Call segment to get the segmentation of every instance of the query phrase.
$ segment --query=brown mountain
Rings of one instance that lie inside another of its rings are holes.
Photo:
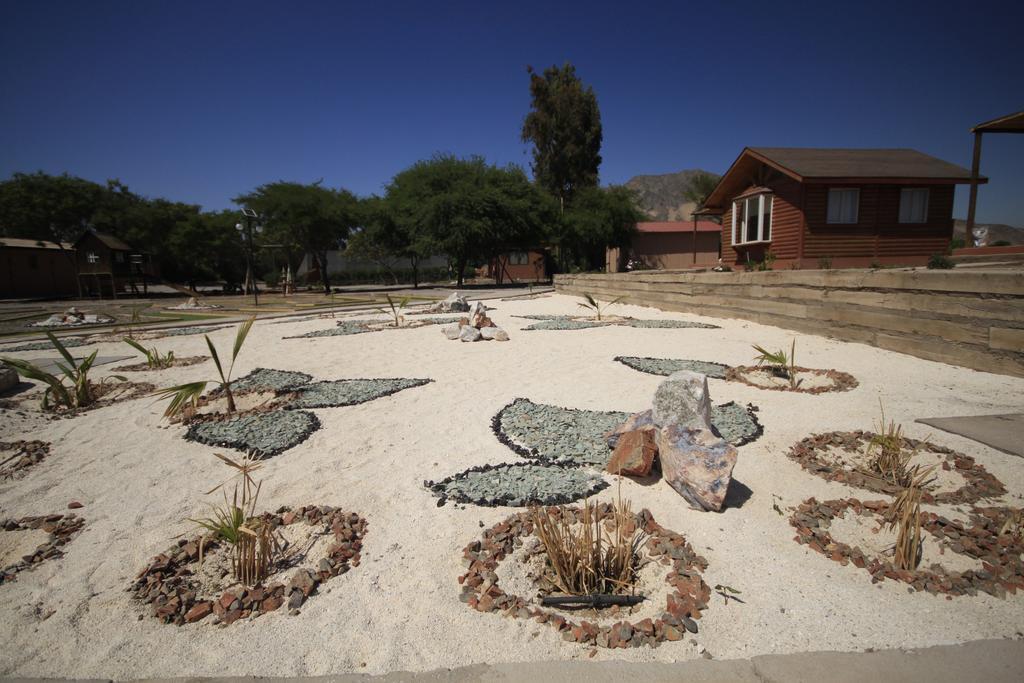
[[[624,185],[636,192],[641,209],[650,215],[652,220],[661,221],[689,220],[695,207],[694,203],[685,199],[685,192],[690,186],[693,177],[704,171],[693,169],[668,174],[656,175],[638,175],[627,181]]]
[[[988,224],[980,223],[977,225],[988,227],[988,244],[999,241],[1004,241],[1008,242],[1012,245],[1017,245],[1024,244],[1024,228],[1016,227],[1003,224]],[[957,238],[963,239],[966,231],[966,220],[955,219],[954,224],[954,239]]]

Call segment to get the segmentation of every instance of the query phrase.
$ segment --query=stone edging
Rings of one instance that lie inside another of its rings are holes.
[[[260,517],[278,527],[302,521],[310,525],[324,524],[333,534],[335,542],[331,545],[327,557],[321,560],[316,568],[304,568],[297,572],[287,585],[280,583],[226,592],[218,600],[202,600],[197,597],[198,582],[194,580],[192,565],[198,564],[200,536],[181,540],[165,553],[158,555],[141,571],[128,589],[134,599],[151,606],[150,614],[163,622],[178,625],[197,622],[213,614],[215,623],[230,624],[240,619],[259,616],[286,606],[296,611],[320,584],[359,565],[363,539],[368,523],[358,515],[327,506],[305,506],[293,511],[286,506],[273,513],[265,513]],[[218,546],[218,541],[206,541],[204,551]]]
[[[1014,510],[1010,508],[971,508],[973,525],[969,528],[931,512],[922,511],[922,529],[938,539],[945,539],[944,549],[982,560],[983,569],[960,572],[933,571],[929,569],[901,570],[888,560],[864,554],[860,549],[834,540],[828,532],[832,520],[850,510],[857,514],[873,515],[881,520],[889,504],[883,501],[862,502],[854,498],[820,503],[812,497],[798,506],[788,522],[798,531],[794,540],[845,566],[851,562],[871,575],[873,584],[888,579],[902,581],[916,591],[924,590],[932,594],[945,593],[948,600],[960,595],[976,595],[979,590],[1004,599],[1007,591],[1015,594],[1017,588],[1024,588],[1024,564],[1020,558],[1024,548],[1024,538],[1007,534],[999,534],[1000,526]]]
[[[16,580],[18,573],[35,567],[46,560],[62,557],[64,553],[62,548],[80,532],[85,524],[85,520],[73,514],[55,514],[44,516],[25,517],[17,520],[10,519],[0,523],[3,531],[13,531],[33,529],[41,529],[50,535],[47,542],[38,547],[32,554],[24,557],[18,562],[0,570],[0,584]]]
[[[854,452],[867,445],[876,434],[859,430],[851,432],[830,432],[805,438],[791,447],[788,456],[800,464],[805,470],[824,479],[888,495],[894,495],[903,490],[899,486],[855,470],[838,467],[824,463],[818,458],[817,453],[831,446],[839,447],[848,452]],[[1007,492],[1004,485],[971,457],[942,446],[909,438],[903,436],[903,447],[910,449],[920,448],[946,456],[942,467],[946,470],[954,470],[965,478],[966,484],[955,491],[933,494],[925,491],[921,501],[930,504],[972,504],[982,499],[1001,496]]]
[[[24,440],[10,442],[0,442],[0,450],[13,450],[17,451],[13,456],[7,456],[13,459],[9,464],[0,465],[0,479],[7,480],[22,476],[28,469],[41,462],[50,455],[50,443],[37,440],[28,441]]]
[[[665,580],[674,590],[666,597],[666,610],[657,620],[645,619],[635,623],[620,621],[608,626],[602,626],[583,620],[578,623],[566,619],[555,611],[530,606],[526,598],[506,593],[498,586],[497,567],[500,562],[510,556],[523,537],[534,533],[527,511],[515,514],[484,532],[482,539],[468,544],[463,551],[464,562],[468,564],[468,571],[457,578],[462,587],[459,599],[479,612],[499,612],[506,616],[535,620],[555,628],[565,641],[614,649],[647,645],[657,647],[661,642],[681,640],[685,631],[697,632],[695,620],[708,605],[710,590],[700,574],[707,568],[707,561],[695,553],[683,536],[661,527],[646,509],[634,515],[637,526],[650,535],[646,543],[649,554],[665,563],[671,562],[673,568]],[[599,520],[611,514],[613,507],[606,503],[598,506]],[[563,514],[558,507],[548,510],[553,514]],[[566,512],[575,513],[579,508],[567,508]]]
[[[832,380],[832,385],[805,389],[799,387],[795,388],[788,386],[763,386],[750,381],[745,377],[748,373],[756,371],[763,372],[767,368],[756,366],[735,366],[727,369],[725,380],[742,383],[762,390],[783,391],[798,393],[818,394],[832,392],[842,392],[851,390],[859,386],[858,380],[848,373],[832,369],[825,370],[808,368],[798,366],[792,368],[799,372],[809,373],[820,376],[824,376]]]

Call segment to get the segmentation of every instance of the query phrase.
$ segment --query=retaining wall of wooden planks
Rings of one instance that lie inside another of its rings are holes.
[[[735,318],[871,345],[928,359],[985,371],[1024,377],[1024,271],[856,270],[789,270],[760,272],[723,272],[647,271],[607,274],[565,274],[554,276],[555,289],[561,293],[577,295],[587,293],[605,301],[622,296],[623,302],[716,317]]]

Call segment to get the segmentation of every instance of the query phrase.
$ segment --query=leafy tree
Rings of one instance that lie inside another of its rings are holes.
[[[312,184],[279,181],[260,186],[250,193],[236,197],[233,201],[260,214],[269,233],[277,239],[297,245],[310,254],[320,272],[325,293],[330,294],[329,274],[327,268],[327,251],[342,248],[350,231],[359,224],[359,200],[349,191],[342,189],[336,190],[322,186],[320,181]]]
[[[421,256],[436,250],[447,254],[454,265],[459,287],[463,284],[465,270],[470,261],[489,259],[504,250],[531,246],[541,239],[545,226],[556,215],[551,200],[531,184],[522,170],[514,166],[500,168],[487,164],[480,156],[463,159],[448,155],[439,155],[430,160],[419,162],[395,176],[388,188],[386,201],[398,231]]]
[[[612,186],[605,188],[589,188],[579,191],[572,205],[566,210],[559,225],[561,231],[552,237],[558,247],[562,268],[566,269],[572,264],[587,270],[604,268],[607,248],[625,247],[629,245],[637,222],[644,220],[645,216],[637,206],[633,191],[623,186]]]
[[[362,201],[362,227],[351,237],[346,254],[371,261],[385,270],[397,284],[399,279],[392,268],[397,259],[408,259],[412,271],[414,287],[418,287],[420,262],[438,252],[438,248],[432,236],[421,225],[414,207],[403,202],[401,195],[390,192],[386,197],[371,197]]]
[[[526,116],[521,133],[522,141],[533,144],[532,170],[537,183],[558,200],[563,211],[572,202],[574,194],[580,189],[598,186],[598,170],[601,160],[602,129],[596,95],[591,87],[583,85],[572,64],[567,63],[561,67],[551,66],[540,75],[529,66],[531,102],[531,112]]]
[[[690,180],[689,186],[684,190],[684,197],[688,200],[696,204],[697,209],[703,208],[708,197],[717,185],[720,179],[720,176],[703,171],[697,171]]]
[[[238,219],[235,211],[196,213],[175,224],[166,239],[162,264],[164,275],[173,280],[185,282],[194,291],[199,280],[222,278],[231,290],[242,278],[243,245],[235,226]]]

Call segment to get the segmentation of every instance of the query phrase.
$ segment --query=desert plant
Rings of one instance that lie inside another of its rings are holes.
[[[879,475],[888,482],[903,487],[909,486],[913,479],[912,469],[908,469],[909,462],[919,452],[920,447],[907,448],[902,426],[893,420],[886,421],[883,405],[880,398],[879,403],[881,416],[879,421],[875,426],[875,432],[869,441],[866,452],[871,473]],[[926,438],[922,443],[928,443]]]
[[[549,507],[533,507],[530,512],[535,534],[543,544],[553,575],[553,582],[560,591],[572,595],[617,594],[629,591],[635,581],[640,562],[639,552],[647,536],[636,527],[629,503],[619,499],[612,510],[610,524],[606,523],[598,513],[597,504],[586,501],[578,517],[578,527],[564,508],[553,514]]]
[[[234,578],[245,586],[253,586],[265,578],[277,547],[270,525],[256,515],[256,506],[262,482],[253,481],[252,474],[263,466],[247,456],[238,462],[217,453],[213,454],[236,472],[231,478],[210,490],[206,496],[221,490],[224,498],[223,505],[210,505],[211,516],[189,520],[209,533],[200,540],[199,551],[199,562],[201,566],[206,538],[227,543],[231,548],[232,558],[232,570]],[[240,480],[234,482],[232,500],[228,500],[225,486],[234,479]]]
[[[142,321],[141,316],[141,310],[148,306],[133,306],[131,309],[130,319],[126,326],[127,337],[134,340],[134,331],[137,326],[141,324]]]
[[[594,311],[597,321],[602,320],[602,313],[610,306],[622,301],[625,297],[621,296],[614,299],[605,304],[601,304],[588,293],[583,294],[584,301],[578,303],[578,306],[584,308]]]
[[[76,409],[86,407],[96,400],[94,383],[90,381],[88,376],[99,351],[95,351],[79,363],[73,357],[52,332],[46,332],[47,337],[65,361],[56,363],[64,377],[53,375],[25,360],[10,358],[0,358],[2,362],[12,367],[25,378],[42,382],[47,385],[41,400],[42,410],[61,407]],[[102,381],[112,380],[127,381],[126,377],[114,374]]]
[[[754,345],[753,349],[759,353],[754,359],[758,367],[764,365],[768,366],[771,372],[777,376],[789,381],[791,388],[795,388],[800,384],[796,378],[795,351],[795,338],[791,346],[791,350],[788,355],[781,349],[775,352],[771,352],[759,345]]]
[[[1024,509],[1016,509],[1009,514],[1000,528],[999,535],[1009,534],[1016,537],[1024,536]]]
[[[832,269],[832,257],[825,256],[827,257],[820,257],[818,260],[818,265],[819,269],[828,270]]]
[[[162,369],[170,367],[174,364],[174,354],[172,350],[162,355],[157,348],[147,349],[130,337],[127,337],[122,340],[144,355],[148,366],[152,369]]]
[[[898,569],[913,570],[919,565],[921,554],[921,518],[920,507],[922,496],[933,480],[929,478],[937,465],[933,465],[923,469],[918,465],[908,470],[907,486],[897,495],[885,515],[885,523],[889,531],[897,530],[897,538],[894,550],[894,563]]]
[[[950,269],[954,268],[955,264],[948,256],[941,254],[933,254],[929,259],[927,265],[927,269]]]
[[[238,327],[232,352],[231,363],[225,375],[218,353],[208,335],[204,336],[219,375],[219,386],[225,397],[227,414],[234,413],[236,409],[231,388],[233,367],[237,357],[254,322],[255,317],[251,317]],[[199,399],[211,381],[200,381],[170,387],[157,391],[154,395],[160,398],[171,398],[171,401],[164,413],[164,417],[170,418],[179,414],[188,406],[196,407]]]
[[[400,327],[402,320],[402,310],[406,307],[411,297],[405,297],[400,300],[396,301],[388,294],[385,295],[390,311],[381,307],[376,310],[383,314],[390,314],[393,318],[395,328],[396,327]]]

